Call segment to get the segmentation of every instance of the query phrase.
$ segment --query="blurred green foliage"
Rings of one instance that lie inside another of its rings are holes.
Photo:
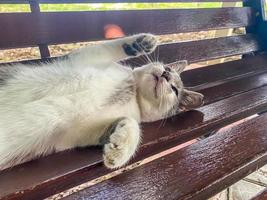
[[[153,9],[165,9],[186,8],[197,8],[204,7],[202,8],[220,7],[222,3],[168,3],[103,3],[101,4],[76,4],[68,5],[70,4],[53,5],[51,4],[41,5],[41,10],[44,11],[85,11],[89,10],[91,11],[110,10],[132,10]]]
[[[0,4],[0,12],[29,12],[30,10],[30,9],[29,5],[25,5],[17,4],[19,5],[7,4]]]
[[[97,3],[85,4],[87,3],[79,4],[42,4],[40,5],[41,11],[53,11],[95,11],[116,10],[131,10],[154,9],[172,9],[193,8],[191,9],[198,8],[219,8],[223,5],[222,4],[221,2],[205,2],[201,3]],[[29,12],[30,10],[29,5],[24,5],[0,4],[0,12]],[[241,2],[240,4],[236,6],[242,6]]]

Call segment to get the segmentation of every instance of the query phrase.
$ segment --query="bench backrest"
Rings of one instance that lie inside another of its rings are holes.
[[[126,35],[142,32],[150,32],[158,35],[205,31],[212,30],[246,27],[248,34],[202,40],[163,44],[159,47],[160,55],[159,60],[168,63],[174,62],[180,59],[186,59],[191,63],[236,55],[241,55],[260,52],[266,49],[259,33],[254,33],[258,15],[258,8],[252,8],[251,1],[245,1],[245,7],[235,7],[200,9],[173,9],[151,10],[111,11],[67,12],[40,12],[39,3],[79,3],[122,2],[122,0],[42,0],[38,1],[30,0],[12,0],[13,3],[31,3],[31,13],[0,13],[0,49],[18,48],[38,45],[43,59],[50,57],[49,45],[105,39],[104,30],[107,25],[112,24],[120,26]],[[101,164],[102,159],[100,150],[93,149],[80,152],[64,152],[41,159],[32,163],[28,163],[0,173],[0,198],[19,198],[30,199],[43,198],[88,180],[95,179],[108,172]],[[144,126],[148,133],[144,141],[145,148],[136,158],[137,160],[170,147],[176,142],[166,145],[160,142],[152,132],[159,127],[154,124]],[[188,81],[185,72],[184,77],[187,86],[198,86],[206,77]],[[203,117],[196,113],[186,113],[191,116],[191,120],[201,121]],[[164,2],[199,2],[196,0],[169,0]],[[237,0],[209,0],[209,2],[237,2]],[[178,130],[174,123],[170,129],[166,129],[165,133]],[[162,2],[158,0],[135,0],[134,2]],[[190,125],[185,123],[180,125],[180,130],[186,130]],[[202,126],[198,131],[203,132],[208,130],[208,126]],[[182,135],[179,142],[184,141],[191,137]],[[213,128],[220,125],[208,123]],[[9,3],[12,1],[6,0],[1,2]],[[245,63],[239,62],[240,68]],[[209,68],[206,74],[214,69]],[[169,137],[164,137],[165,143]],[[209,120],[207,115],[204,120]],[[197,77],[197,71],[195,71],[195,77]],[[210,118],[215,117],[211,113]],[[129,0],[124,2],[133,2]],[[214,79],[219,77],[210,77]]]
[[[3,13],[0,17],[0,25],[1,29],[0,36],[0,49],[17,48],[35,46],[39,46],[42,59],[50,56],[48,46],[52,44],[57,44],[96,40],[100,40],[104,39],[104,30],[107,25],[112,24],[120,26],[126,35],[142,32],[148,32],[160,35],[177,33],[196,32],[201,31],[241,27],[252,27],[255,21],[255,12],[249,7],[235,7],[203,9],[180,9],[146,10],[122,11],[101,11],[79,12],[40,12],[38,1],[29,1],[32,13]],[[259,39],[254,35],[247,34],[247,35],[183,43],[164,45],[160,49],[160,59],[167,63],[177,61],[182,52],[190,62],[194,62],[224,57],[234,55],[245,54],[251,52],[263,50],[259,43]],[[49,3],[53,2],[68,3],[77,1],[63,0],[57,1],[41,0],[40,3]],[[77,2],[119,2],[108,0],[98,1],[85,0]],[[170,0],[164,2],[196,2],[187,0]],[[153,0],[135,1],[136,2],[158,2]],[[226,2],[235,2],[235,0],[223,0]],[[28,1],[20,1],[18,0],[14,2],[24,3]],[[213,0],[213,2],[220,2],[220,0]],[[198,46],[198,51],[193,50]]]

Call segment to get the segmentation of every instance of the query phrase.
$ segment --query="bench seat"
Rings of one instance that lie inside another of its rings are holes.
[[[178,145],[212,131],[217,130],[227,125],[249,116],[263,111],[267,109],[267,55],[263,54],[244,58],[240,60],[209,66],[202,69],[195,69],[184,72],[182,75],[185,85],[194,90],[202,92],[205,96],[205,105],[197,110],[180,114],[167,120],[164,124],[160,121],[152,123],[147,123],[143,124],[144,136],[143,142],[136,156],[132,162],[135,162]],[[111,172],[102,165],[101,149],[97,148],[89,148],[82,150],[76,150],[68,152],[63,152],[52,155],[5,170],[0,173],[0,198],[15,199],[37,199],[46,197],[82,183],[99,177]],[[219,145],[222,136],[216,136]],[[174,165],[179,165],[180,159],[172,163]],[[230,133],[226,132],[224,137],[228,138]],[[241,137],[240,140],[246,141],[246,138]],[[233,184],[236,179],[231,179]],[[196,167],[192,162],[192,167]],[[188,179],[193,178],[188,175]],[[250,132],[249,126],[246,126]],[[203,145],[203,142],[197,145]],[[248,173],[242,173],[243,176]]]
[[[100,183],[64,198],[66,200],[91,199],[103,199],[107,200],[120,199],[126,200],[135,199],[161,199],[198,200],[207,199],[234,183],[265,164],[267,160],[267,113],[231,128],[220,132],[204,140],[198,142],[175,152],[150,162]]]

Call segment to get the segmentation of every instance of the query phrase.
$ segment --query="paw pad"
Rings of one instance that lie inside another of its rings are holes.
[[[134,43],[130,44],[125,43],[123,44],[123,48],[126,54],[130,56],[136,56],[140,53],[151,53],[155,49],[157,45],[157,41],[156,37],[150,34],[142,34],[138,36],[137,37],[133,42]]]

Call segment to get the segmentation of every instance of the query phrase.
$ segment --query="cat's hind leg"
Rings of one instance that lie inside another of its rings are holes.
[[[134,154],[140,142],[140,129],[138,124],[136,120],[129,118],[123,118],[119,120],[118,120],[111,125],[108,130],[109,134],[108,135],[104,134],[100,140],[100,143],[104,144],[104,152],[103,157],[105,166],[109,168],[115,168],[120,167],[128,162],[129,160]]]

